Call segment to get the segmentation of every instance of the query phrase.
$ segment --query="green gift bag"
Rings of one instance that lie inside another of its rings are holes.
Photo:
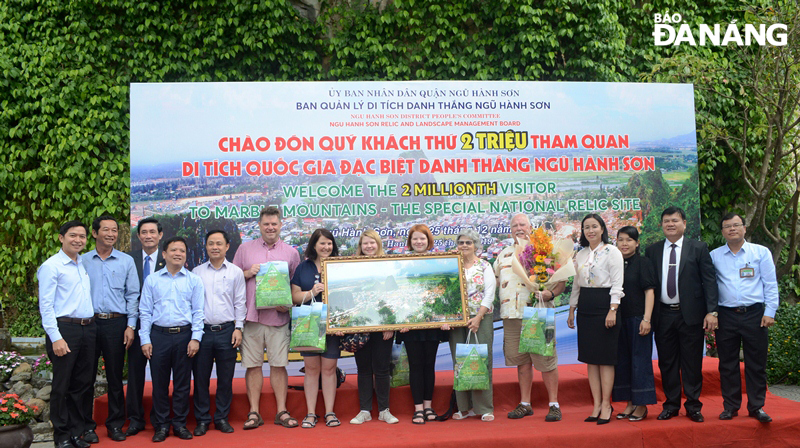
[[[292,306],[291,290],[289,280],[289,274],[288,263],[284,261],[274,261],[272,262],[262,263],[259,271],[256,277],[256,283],[255,300],[257,309],[264,309],[273,308],[279,306]]]
[[[326,305],[319,302],[314,302],[313,304],[294,307],[291,310],[291,335],[289,347],[291,352],[324,352],[326,348],[325,329],[325,323],[320,324],[322,312]]]
[[[408,385],[410,385],[408,357],[404,343],[399,345],[395,344],[392,348],[392,356],[390,370],[391,374],[390,385],[392,387],[398,387]]]
[[[539,307],[525,307],[523,315],[519,347],[519,353],[530,353],[545,356],[555,356],[555,312],[554,308]]]
[[[456,344],[455,357],[453,389],[458,391],[481,390],[488,390],[491,386],[488,369],[488,345],[479,343],[476,333],[470,331],[464,344]],[[475,344],[470,344],[470,336],[475,334]]]

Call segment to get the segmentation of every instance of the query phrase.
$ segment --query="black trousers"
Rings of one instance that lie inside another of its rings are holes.
[[[410,387],[414,404],[423,404],[423,400],[432,400],[435,381],[435,365],[439,341],[405,341],[406,348],[409,362],[409,377]]]
[[[232,386],[237,353],[231,342],[234,329],[234,323],[230,322],[223,325],[223,329],[218,331],[212,331],[210,325],[205,325],[203,337],[198,352],[192,360],[192,366],[194,378],[194,410],[195,418],[198,423],[210,423],[210,379],[213,366],[216,362],[217,384],[216,388],[214,422],[228,418],[233,397]]]
[[[133,343],[128,350],[128,378],[126,398],[126,408],[130,426],[145,428],[145,423],[143,401],[143,392],[145,381],[145,371],[148,361],[141,349],[141,342],[139,337],[140,321],[137,319],[135,334]],[[149,416],[152,422],[152,409]]]
[[[95,319],[97,331],[93,369],[96,373],[98,367],[99,357],[103,356],[105,363],[105,372],[108,384],[108,415],[104,425],[108,428],[121,428],[125,421],[125,398],[123,388],[123,373],[125,356],[124,333],[127,327],[127,317],[118,317],[110,319]],[[91,418],[85,424],[92,429],[96,429],[96,424]],[[94,397],[90,396],[84,406],[93,406]]]
[[[390,368],[393,339],[383,340],[383,332],[373,332],[365,346],[355,353],[355,357],[358,374],[358,387],[360,410],[372,411],[373,386],[377,397],[379,412],[389,408],[390,379]]]
[[[53,377],[50,404],[50,419],[53,426],[54,440],[57,444],[72,437],[79,437],[86,431],[95,427],[86,424],[92,420],[93,385],[97,370],[92,370],[96,340],[96,327],[94,323],[83,326],[79,324],[58,322],[58,329],[69,348],[70,352],[60,357],[54,354],[52,341],[46,336],[46,349],[53,368]]]
[[[170,423],[175,429],[185,427],[189,409],[189,401],[191,377],[192,361],[187,354],[188,345],[191,340],[191,330],[187,330],[174,334],[159,332],[154,327],[151,332],[152,352],[150,363],[153,391],[153,407],[151,413],[151,423],[155,429],[169,427]],[[173,418],[170,417],[170,373],[173,380],[172,404]]]
[[[764,406],[767,387],[767,375],[766,371],[768,347],[768,331],[766,327],[761,327],[761,320],[764,314],[763,304],[757,304],[737,311],[737,308],[719,307],[719,327],[716,331],[716,338],[719,361],[719,369],[724,408],[735,412],[741,407],[742,395],[739,350],[743,348],[745,368],[745,378],[748,401],[747,408],[751,413]]]
[[[703,406],[699,399],[702,387],[702,366],[704,335],[702,323],[690,326],[686,324],[680,310],[671,310],[659,304],[655,305],[661,307],[659,318],[655,334],[655,338],[658,355],[658,363],[662,378],[662,385],[666,398],[663,406],[664,410],[676,411],[680,409],[681,393],[681,382],[686,399],[684,406],[687,412],[699,412]]]

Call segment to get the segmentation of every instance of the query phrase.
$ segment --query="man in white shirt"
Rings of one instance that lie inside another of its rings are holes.
[[[209,261],[198,266],[192,271],[203,280],[205,294],[204,317],[204,334],[198,354],[193,359],[194,391],[194,407],[197,424],[193,434],[202,437],[207,431],[211,421],[209,388],[212,368],[216,360],[217,386],[215,400],[214,427],[227,434],[235,431],[227,421],[233,396],[232,386],[238,347],[242,340],[242,330],[246,313],[246,286],[243,271],[225,258],[230,247],[228,234],[222,230],[210,230],[206,236],[206,249]]]
[[[531,292],[520,278],[512,272],[511,263],[514,256],[514,246],[509,246],[502,250],[493,264],[499,292],[501,317],[504,325],[504,342],[503,347],[506,366],[517,366],[521,398],[520,404],[507,415],[512,419],[519,419],[533,414],[531,403],[531,395],[533,376],[533,368],[542,372],[542,378],[549,397],[549,412],[544,419],[549,422],[560,421],[562,415],[557,398],[558,390],[558,356],[545,356],[519,352],[519,341],[524,308],[531,304],[530,296]],[[525,214],[516,214],[511,221],[511,234],[515,241],[528,241],[532,232],[532,224]],[[553,299],[564,291],[566,282],[559,282],[553,290],[541,291],[542,299],[548,307],[553,307]]]

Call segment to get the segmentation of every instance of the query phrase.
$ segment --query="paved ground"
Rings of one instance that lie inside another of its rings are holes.
[[[789,399],[793,401],[800,402],[800,386],[778,385],[774,385],[769,388],[770,392],[778,396]],[[53,442],[43,442],[41,443],[35,443],[31,445],[31,448],[48,448],[53,447]],[[105,436],[104,431],[100,435],[101,437]]]

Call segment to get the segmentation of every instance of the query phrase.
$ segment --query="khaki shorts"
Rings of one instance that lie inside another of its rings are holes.
[[[545,356],[527,353],[519,353],[519,345],[522,323],[522,319],[503,319],[504,333],[504,340],[503,345],[505,361],[506,366],[518,366],[532,363],[535,369],[541,372],[548,372],[557,368],[558,362],[557,352],[555,356]]]
[[[244,325],[243,334],[243,338],[241,346],[242,362],[242,367],[247,368],[262,367],[264,362],[264,349],[266,348],[267,357],[270,367],[284,367],[288,365],[288,354],[290,338],[290,332],[289,323],[279,327],[263,325],[257,322],[246,321]]]

